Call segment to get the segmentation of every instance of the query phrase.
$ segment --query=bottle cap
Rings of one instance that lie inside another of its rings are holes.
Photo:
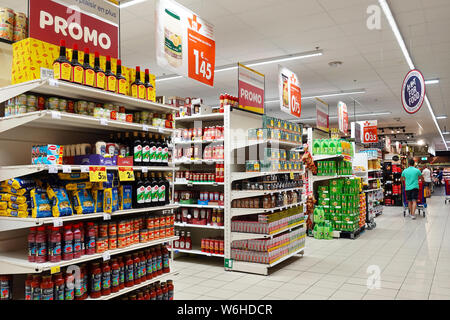
[[[145,69],[145,74],[148,75],[149,73],[149,69]]]
[[[112,60],[111,59],[110,55],[107,55],[106,60],[108,61]]]
[[[136,68],[136,72],[140,72],[140,67],[138,65]]]
[[[121,65],[122,64],[121,59],[118,59],[117,61],[117,65]]]
[[[95,52],[95,58],[99,58],[99,53],[97,52]]]

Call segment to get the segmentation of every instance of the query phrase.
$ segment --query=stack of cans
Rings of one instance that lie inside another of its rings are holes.
[[[0,38],[9,41],[13,41],[14,28],[15,14],[13,10],[8,8],[0,8]]]
[[[26,38],[27,38],[28,32],[28,22],[26,14],[22,13],[17,13],[17,12],[13,15],[15,16],[13,34],[13,41],[15,42],[20,41]]]

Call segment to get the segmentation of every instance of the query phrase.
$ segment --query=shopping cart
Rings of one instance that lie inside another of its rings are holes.
[[[450,179],[448,178],[446,179],[445,180],[445,204],[447,204],[447,202],[450,202]]]
[[[424,191],[424,186],[423,182],[419,179],[419,193],[417,203],[417,208],[419,215],[422,213],[424,218],[426,215],[427,205],[425,196]],[[407,213],[409,214],[408,202],[406,197],[405,182],[402,182],[402,194],[403,210],[403,214],[405,217]]]

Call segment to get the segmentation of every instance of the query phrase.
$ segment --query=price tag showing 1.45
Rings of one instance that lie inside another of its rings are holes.
[[[89,167],[89,172],[90,182],[107,182],[107,174],[106,167],[98,166],[93,166]]]
[[[122,181],[134,181],[135,179],[133,169],[132,167],[120,167],[118,168],[119,174],[119,180]]]

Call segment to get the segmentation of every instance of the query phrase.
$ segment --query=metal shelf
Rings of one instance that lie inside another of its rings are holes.
[[[231,241],[243,240],[256,239],[271,239],[275,236],[284,232],[289,231],[289,232],[302,226],[306,222],[303,220],[291,226],[288,226],[277,231],[271,234],[246,233],[242,232],[231,232]]]
[[[14,274],[35,273],[39,273],[51,270],[52,268],[68,266],[84,262],[103,258],[107,253],[111,256],[156,245],[176,240],[180,237],[170,237],[168,238],[160,239],[144,243],[136,244],[128,247],[106,251],[105,253],[98,253],[91,255],[85,255],[78,259],[74,259],[67,261],[63,261],[55,263],[48,262],[44,263],[33,263],[28,261],[27,253],[25,248],[16,251],[2,252],[0,256],[0,274]]]
[[[250,209],[246,208],[232,208],[231,211],[231,217],[234,217],[246,215],[264,213],[272,213],[276,211],[281,210],[287,209],[299,206],[304,204],[303,202],[299,202],[299,203],[283,206],[272,208],[267,209],[261,208],[254,208]]]
[[[233,260],[233,264],[231,270],[235,271],[239,271],[253,273],[257,274],[268,275],[268,269],[292,257],[296,255],[304,252],[305,246],[304,246],[294,252],[291,253],[270,264],[255,263],[249,262],[239,261]]]
[[[303,170],[299,171],[290,171],[270,172],[235,172],[231,173],[231,181],[235,181],[239,180],[250,179],[264,176],[282,174],[292,174],[290,173],[297,174],[304,174]]]
[[[210,229],[224,230],[225,227],[223,226],[205,225],[188,224],[184,223],[175,222],[175,226],[180,227],[193,228]]]
[[[313,161],[318,161],[330,159],[339,158],[343,158],[344,156],[340,154],[341,155],[319,155],[313,156]]]
[[[125,210],[116,211],[111,214],[107,213],[97,213],[77,215],[62,217],[34,218],[26,218],[10,217],[0,216],[0,232],[12,230],[22,229],[32,227],[48,224],[55,224],[76,221],[91,219],[107,218],[108,219],[118,216],[127,215],[138,213],[142,213],[158,211],[170,210],[178,208],[180,206],[172,204],[169,205],[154,207]]]
[[[290,149],[298,148],[302,147],[302,143],[294,142],[282,141],[267,139],[265,140],[249,140],[242,144],[238,144],[235,149],[254,146],[257,145],[264,144],[269,145],[280,148],[292,148]]]
[[[173,143],[175,145],[183,145],[200,144],[206,144],[223,143],[224,141],[224,139],[214,139],[212,140],[202,140],[194,141],[196,140],[190,141],[180,141],[174,140]]]
[[[89,172],[89,166],[75,165],[19,165],[15,166],[0,166],[0,181],[8,180],[9,179],[23,176],[40,172],[45,171],[54,170],[59,172],[67,169],[70,172],[74,171]],[[147,167],[141,166],[137,166],[132,169],[138,171],[142,171],[143,169],[147,169],[147,171],[177,171],[179,168],[171,166],[166,167],[160,166],[151,166]],[[105,166],[107,170],[112,170],[117,171],[120,166]]]
[[[173,164],[178,165],[198,165],[207,164],[212,165],[218,163],[222,163],[225,161],[222,159],[214,159],[208,160],[202,159],[204,160],[177,160],[173,161]]]
[[[170,280],[169,278],[173,276],[178,274],[177,270],[172,272],[161,275],[146,281],[140,283],[140,284],[132,286],[133,287],[126,287],[118,292],[114,293],[112,293],[106,296],[102,296],[96,299],[90,298],[85,299],[87,300],[93,301],[104,300],[109,300],[120,296],[151,284],[156,282],[159,281]]]
[[[176,203],[179,207],[196,208],[205,208],[220,209],[224,209],[224,206],[211,205],[207,205],[189,204],[184,204]]]
[[[263,190],[259,191],[247,190],[233,190],[231,193],[231,200],[238,199],[253,197],[268,195],[272,194],[279,193],[294,191],[303,190],[303,187],[296,187],[294,188],[285,189],[273,190]]]
[[[209,114],[197,115],[192,116],[180,117],[175,117],[174,120],[179,123],[184,122],[203,121],[223,120],[224,118],[224,113],[213,113]]]
[[[66,97],[66,98],[86,100],[96,102],[104,102],[124,106],[130,109],[137,109],[170,113],[178,110],[178,108],[140,99],[133,98],[129,96],[112,93],[107,91],[80,85],[68,82],[60,81],[52,79],[38,79],[19,84],[5,87],[0,89],[0,103],[24,93],[31,91],[40,94]]]
[[[375,191],[384,190],[382,188],[378,188],[376,189],[362,190],[367,193],[369,192],[373,192]]]
[[[161,134],[170,135],[175,131],[172,129],[162,128],[149,125],[112,120],[102,119],[91,116],[77,114],[57,111],[43,110],[23,114],[0,118],[0,133],[20,126],[43,128],[49,128],[57,130],[66,130],[77,129],[77,131],[83,132],[94,133],[108,131],[147,131]]]
[[[353,175],[337,175],[335,176],[312,176],[312,180],[315,182],[320,181],[324,181],[333,179],[342,178],[350,178],[355,176]]]
[[[174,185],[191,186],[223,186],[224,184],[224,182],[187,182],[175,182]]]
[[[175,249],[169,248],[169,251],[173,251],[175,253],[186,253],[200,255],[216,257],[220,257],[222,258],[225,256],[220,254],[216,254],[204,252],[200,251],[202,250],[196,249],[189,250],[183,249]]]

